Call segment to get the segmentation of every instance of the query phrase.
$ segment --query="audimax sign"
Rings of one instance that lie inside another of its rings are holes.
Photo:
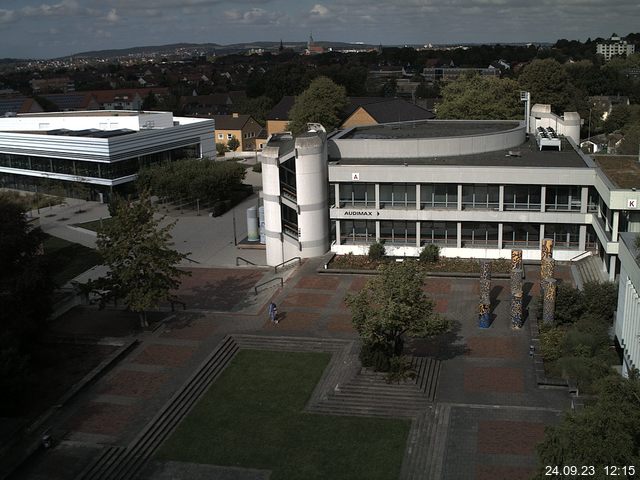
[[[345,217],[346,216],[363,217],[375,216],[379,216],[381,214],[378,212],[363,210],[360,211],[356,210],[348,210],[344,212]]]

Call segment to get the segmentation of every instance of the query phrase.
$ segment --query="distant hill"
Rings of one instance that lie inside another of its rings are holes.
[[[273,50],[279,47],[281,41],[256,41],[224,45],[213,43],[205,43],[201,44],[193,43],[181,43],[153,46],[142,46],[127,48],[80,52],[60,58],[76,57],[97,58],[108,58],[135,55],[155,54],[166,55],[174,54],[179,50],[188,50],[201,51],[207,53],[211,53],[226,54],[244,52],[252,49],[258,49]],[[341,49],[354,48],[373,48],[376,46],[342,42],[320,41],[315,42],[327,48],[337,48]],[[284,42],[284,46],[288,48],[302,49],[306,46],[306,42]]]

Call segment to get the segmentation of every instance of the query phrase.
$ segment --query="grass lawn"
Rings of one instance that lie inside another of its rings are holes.
[[[272,470],[271,480],[329,479],[368,480],[398,478],[410,424],[409,420],[332,416],[306,413],[302,411],[330,358],[330,354],[314,353],[291,353],[242,350],[157,453],[158,459]]]
[[[101,220],[96,220],[83,223],[79,224],[75,224],[75,226],[83,228],[89,230],[97,232],[99,228],[101,225],[105,226],[112,222],[112,217],[107,217],[109,218],[104,218]]]
[[[54,280],[57,285],[61,286],[83,272],[96,265],[100,264],[101,259],[97,252],[93,249],[52,236],[47,236],[44,245],[45,258],[49,263]]]

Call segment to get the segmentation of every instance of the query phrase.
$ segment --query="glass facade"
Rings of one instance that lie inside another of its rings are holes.
[[[571,224],[545,224],[544,233],[545,238],[552,238],[554,241],[554,248],[565,249],[577,249],[579,245],[579,225]]]
[[[376,238],[376,228],[375,221],[355,220],[342,220],[340,223],[340,232],[341,236],[340,241],[343,244],[367,244],[375,242]]]
[[[503,246],[507,248],[510,247],[538,248],[540,239],[540,227],[538,224],[520,223],[515,223],[511,224],[503,224],[503,234],[502,236]]]
[[[380,221],[380,240],[391,245],[405,245],[416,246],[416,221]]]
[[[421,184],[420,189],[420,205],[421,209],[441,208],[450,209],[457,209],[458,195],[458,186],[455,184]]]
[[[497,210],[499,207],[499,185],[475,184],[462,186],[463,194],[462,203],[463,209],[474,209]]]
[[[527,210],[540,211],[541,207],[541,186],[535,185],[506,185],[504,188],[504,210]]]
[[[49,173],[56,173],[86,177],[110,179],[116,179],[136,174],[141,167],[148,166],[163,162],[174,161],[187,158],[197,158],[199,154],[199,145],[192,145],[162,152],[113,162],[97,162],[81,160],[74,160],[49,157],[31,156],[0,153],[0,166]]]
[[[380,194],[380,207],[385,208],[416,209],[416,184],[395,183],[393,184],[380,184],[379,188]]]
[[[340,205],[343,207],[362,207],[375,208],[375,184],[359,183],[347,183],[345,184],[340,184]]]
[[[282,225],[284,234],[285,234],[294,238],[297,240],[299,236],[298,227],[298,216],[296,211],[286,205],[282,204],[281,207]]]
[[[547,186],[546,191],[546,200],[545,211],[580,211],[581,205],[581,187],[577,186]]]
[[[457,222],[420,222],[420,237],[421,245],[430,244],[436,244],[454,246],[457,244]]]
[[[498,247],[498,223],[482,223],[462,222],[462,241],[463,247],[480,246]]]

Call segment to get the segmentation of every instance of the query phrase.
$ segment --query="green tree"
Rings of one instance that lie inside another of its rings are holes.
[[[234,152],[239,148],[240,144],[239,140],[234,136],[232,136],[232,137],[227,143],[227,147],[230,151]]]
[[[636,155],[640,154],[640,122],[635,123],[631,123],[626,125],[623,130],[624,134],[624,137],[620,146],[617,150],[617,154],[628,155]]]
[[[550,104],[553,110],[561,114],[565,111],[576,111],[586,100],[586,95],[574,86],[569,75],[563,66],[555,60],[547,58],[543,60],[539,59],[534,60],[523,69],[518,78],[521,87],[531,93],[532,103]]]
[[[290,112],[290,118],[289,129],[295,133],[300,133],[306,130],[307,123],[321,123],[329,133],[340,124],[340,115],[347,103],[346,95],[344,87],[339,86],[329,79],[325,77],[319,77],[313,81],[307,89],[298,96]]]
[[[189,255],[172,250],[170,231],[176,222],[170,223],[163,227],[159,226],[160,220],[154,218],[155,210],[148,194],[143,194],[138,202],[123,202],[118,205],[116,214],[112,221],[98,231],[97,245],[98,251],[109,270],[106,276],[91,284],[92,288],[108,291],[107,296],[123,299],[129,309],[138,313],[142,327],[148,326],[147,312],[160,302],[170,298],[170,292],[180,286],[180,276],[189,274],[176,266]]]
[[[151,110],[155,109],[158,105],[158,101],[156,95],[151,91],[149,91],[149,92],[142,102],[141,109],[144,110]]]
[[[616,375],[610,375],[598,383],[597,390],[598,396],[596,402],[587,406],[579,412],[567,414],[559,425],[547,427],[545,431],[545,439],[537,448],[539,463],[543,465],[585,465],[594,466],[599,474],[603,475],[605,467],[616,465],[634,465],[637,469],[640,462],[640,384],[637,379],[624,379]],[[536,478],[548,478],[542,470]],[[638,474],[638,470],[626,478],[633,478]],[[593,478],[605,478],[597,475]]]
[[[437,112],[438,118],[447,119],[518,119],[524,117],[524,108],[520,100],[518,83],[513,80],[474,75],[463,77],[445,86],[442,90],[442,102],[438,105]]]
[[[446,332],[450,326],[449,321],[434,313],[434,302],[427,298],[422,288],[425,280],[424,273],[416,261],[404,261],[382,265],[379,269],[379,275],[369,281],[361,291],[346,297],[346,302],[352,312],[353,324],[365,343],[370,346],[380,347],[389,357],[402,355],[404,336],[417,337],[428,337]]]

